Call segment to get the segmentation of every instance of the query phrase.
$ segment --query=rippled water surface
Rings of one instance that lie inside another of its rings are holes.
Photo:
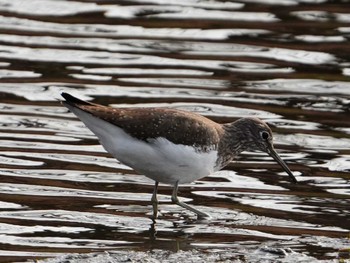
[[[350,6],[348,1],[251,0],[225,1],[126,0],[122,1],[0,0],[0,262],[25,262],[47,258],[59,263],[69,253],[97,252],[95,262],[101,262],[105,250],[133,260],[149,257],[186,260],[207,257],[203,262],[212,262],[220,260],[306,262],[321,260],[342,261],[350,258],[350,56]],[[291,184],[286,175],[265,153],[244,153],[222,171],[180,188],[179,197],[184,201],[211,215],[211,220],[198,221],[193,214],[170,202],[171,188],[161,184],[159,191],[161,216],[154,225],[150,219],[153,182],[109,156],[82,123],[57,102],[63,90],[84,99],[109,106],[172,107],[197,112],[221,123],[233,121],[241,117],[256,116],[268,122],[274,131],[277,150],[298,178],[299,184]]]

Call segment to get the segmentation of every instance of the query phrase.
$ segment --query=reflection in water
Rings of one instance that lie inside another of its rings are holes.
[[[242,0],[238,3],[217,1],[130,0],[117,3],[109,1],[42,1],[2,0],[0,4],[0,213],[0,262],[17,262],[48,257],[58,257],[47,262],[80,262],[87,257],[95,262],[147,259],[214,262],[221,261],[273,262],[279,260],[285,262],[350,259],[349,219],[350,171],[349,72],[350,51],[347,41],[350,30],[349,9],[346,2],[279,0],[266,1]],[[274,131],[277,150],[298,178],[299,184],[291,185],[287,176],[265,153],[245,153],[222,171],[181,188],[180,198],[212,216],[211,220],[199,221],[190,213],[171,203],[169,187],[161,185],[159,191],[161,215],[155,225],[150,218],[153,182],[106,154],[95,138],[79,121],[57,102],[63,90],[84,99],[106,105],[129,107],[173,107],[200,113],[219,122],[229,122],[241,117],[256,116],[268,122]],[[98,254],[67,256],[68,253],[87,253],[93,251]]]

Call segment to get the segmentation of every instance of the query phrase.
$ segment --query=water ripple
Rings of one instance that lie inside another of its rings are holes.
[[[271,0],[267,1],[243,0],[237,2],[209,0],[147,0],[110,1],[4,0],[0,3],[0,211],[0,262],[27,262],[49,257],[58,258],[41,262],[122,261],[135,258],[151,261],[156,258],[160,261],[202,261],[295,262],[348,261],[349,239],[350,125],[348,116],[350,103],[349,13],[345,2],[322,0]],[[107,154],[99,144],[97,138],[72,114],[58,102],[63,91],[92,102],[115,107],[172,107],[199,113],[221,123],[233,121],[241,117],[259,117],[266,121],[273,131],[276,150],[296,176],[299,184],[291,184],[287,175],[269,155],[259,152],[244,152],[223,170],[193,183],[179,186],[179,199],[211,215],[209,220],[197,220],[193,213],[171,203],[171,186],[159,185],[159,218],[155,224],[150,218],[152,211],[151,199],[154,182],[129,168]]]

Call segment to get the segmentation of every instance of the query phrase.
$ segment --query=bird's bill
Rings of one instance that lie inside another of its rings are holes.
[[[297,183],[297,181],[295,177],[284,161],[282,160],[278,154],[274,149],[272,145],[268,150],[268,154],[282,167],[289,176],[293,182],[293,183]]]

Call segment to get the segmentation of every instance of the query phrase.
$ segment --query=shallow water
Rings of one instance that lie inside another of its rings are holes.
[[[23,262],[66,254],[111,251],[146,257],[166,258],[163,253],[182,251],[183,261],[192,257],[208,256],[206,262],[214,262],[217,254],[223,259],[257,262],[261,259],[286,262],[348,259],[350,246],[350,117],[350,8],[347,1],[300,1],[294,0],[274,1],[242,0],[235,2],[150,0],[108,1],[0,0],[0,257],[0,262]],[[58,102],[62,91],[105,105],[130,107],[159,106],[180,108],[200,113],[218,122],[229,122],[241,117],[256,116],[268,122],[274,131],[276,148],[300,181],[297,185],[291,184],[286,174],[265,153],[244,153],[224,170],[191,184],[181,186],[179,195],[182,200],[211,215],[211,220],[198,221],[192,213],[172,204],[170,200],[171,188],[161,184],[159,191],[161,216],[155,225],[150,219],[153,182],[107,155],[94,136]]]

